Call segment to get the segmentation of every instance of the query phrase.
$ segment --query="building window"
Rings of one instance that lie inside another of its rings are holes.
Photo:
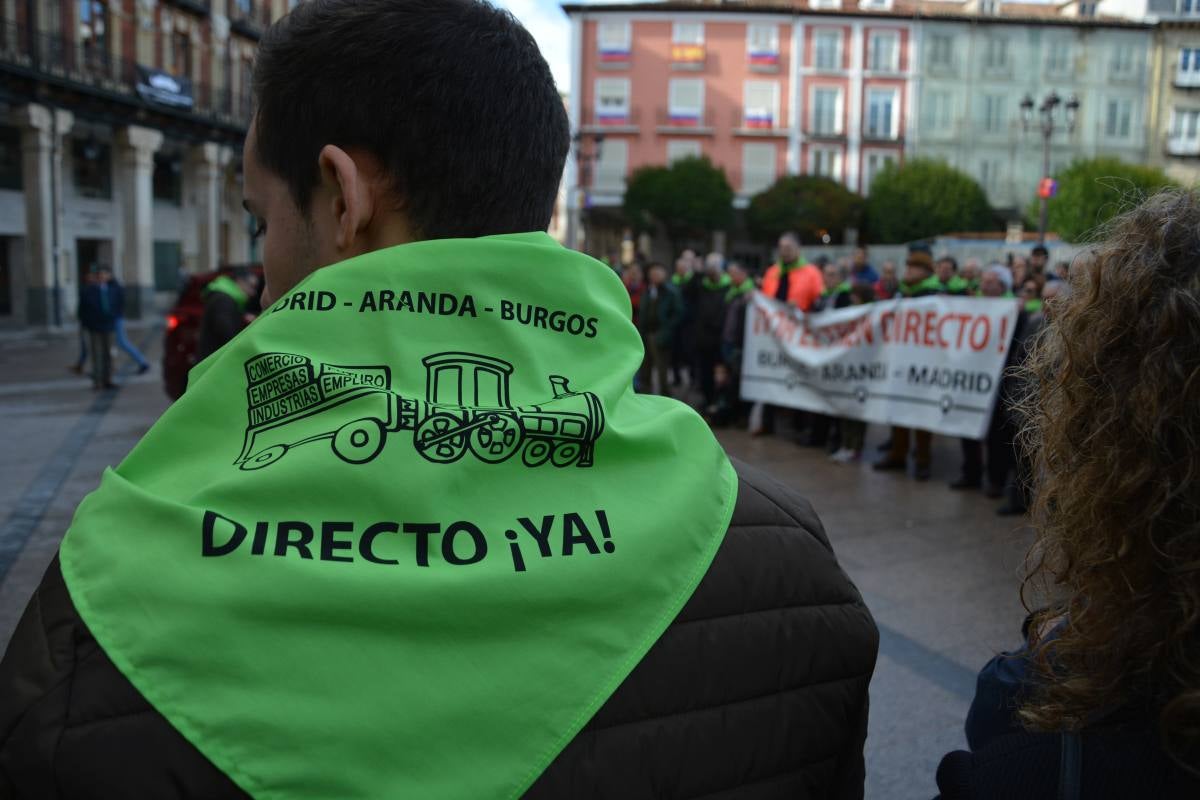
[[[1045,69],[1048,75],[1064,75],[1072,72],[1072,55],[1070,42],[1064,41],[1057,41],[1050,39],[1047,44]]]
[[[1127,44],[1121,44],[1113,49],[1110,64],[1110,70],[1113,78],[1131,78],[1136,76],[1136,62],[1137,54],[1133,45]]]
[[[899,93],[898,89],[868,89],[867,94],[867,113],[864,133],[868,138],[892,140],[898,138],[898,103]]]
[[[234,0],[233,5],[235,12],[235,16],[242,18],[252,18],[254,11],[254,0]]]
[[[19,190],[23,188],[21,137],[20,130],[14,127],[0,126],[0,189]]]
[[[154,157],[154,169],[152,181],[154,199],[177,205],[182,205],[182,161],[177,155],[157,154]]]
[[[671,61],[675,64],[692,65],[697,66],[703,63],[705,58],[704,35],[704,24],[700,22],[675,22],[672,29]]]
[[[705,84],[703,79],[670,79],[669,84],[668,112],[670,124],[699,126],[703,118],[705,94]]]
[[[627,125],[630,120],[630,81],[625,78],[602,78],[595,81],[595,109],[598,122],[604,124]]]
[[[992,36],[987,39],[984,51],[984,67],[987,72],[1006,72],[1009,66],[1008,51],[1008,38]]]
[[[934,34],[930,38],[928,61],[931,69],[940,70],[952,69],[954,63],[954,39],[948,34]]]
[[[1184,15],[1193,15],[1200,14],[1200,0],[1181,0],[1180,7],[1180,13]]]
[[[176,31],[171,34],[171,47],[172,53],[171,72],[177,76],[189,78],[192,73],[192,52],[190,36],[187,32]]]
[[[1000,0],[980,0],[979,5],[979,14],[986,16],[994,16],[998,14],[999,10]]]
[[[743,157],[742,162],[743,170],[742,193],[748,195],[755,194],[769,188],[776,180],[776,148],[774,144],[758,143],[745,143],[743,147]]]
[[[985,159],[980,162],[980,184],[989,195],[993,195],[998,191],[1001,174],[1001,162],[997,160],[993,160]]]
[[[1097,3],[1085,1],[1079,3],[1078,10],[1079,17],[1084,18],[1093,18],[1096,16],[1097,8]]]
[[[809,5],[812,9],[835,10],[840,9],[842,5],[841,0],[809,0]]]
[[[1105,136],[1114,139],[1129,139],[1132,129],[1133,102],[1128,99],[1108,100],[1106,107],[1105,128]]]
[[[926,96],[926,101],[923,105],[924,126],[930,131],[935,132],[943,132],[951,130],[951,93],[946,90],[930,90]]]
[[[159,291],[178,291],[181,283],[182,251],[182,245],[179,241],[155,240],[153,244],[154,272],[154,281],[155,289]]]
[[[896,155],[891,152],[869,151],[865,154],[865,159],[862,194],[869,195],[870,188],[876,176],[888,166],[896,163]]]
[[[702,156],[702,147],[701,142],[697,140],[679,139],[673,139],[667,141],[667,164],[673,164],[680,160],[687,158],[697,158]]]
[[[743,121],[743,127],[758,129],[771,129],[775,128],[779,119],[779,84],[774,81],[747,81],[744,86]]]
[[[842,46],[842,31],[834,29],[828,30],[815,30],[813,36],[814,60],[814,68],[820,71],[837,71],[842,69],[843,62],[841,50]]]
[[[625,63],[629,61],[631,53],[631,23],[625,19],[618,21],[601,21],[597,27],[597,46],[600,63]]]
[[[823,147],[812,147],[809,151],[809,166],[808,173],[812,175],[830,178],[834,180],[840,180],[842,156],[840,149]]]
[[[74,184],[79,195],[85,197],[108,199],[112,197],[111,154],[110,146],[106,143],[100,142],[91,136],[84,139],[76,138],[72,140],[72,172]]]
[[[1174,108],[1170,128],[1170,138],[1181,144],[1189,144],[1193,146],[1200,146],[1200,110]]]
[[[868,61],[867,68],[872,71],[894,73],[899,71],[899,34],[893,31],[888,32],[872,32],[869,37],[868,50]]]
[[[1200,85],[1200,46],[1191,48],[1181,48],[1180,53],[1178,67],[1175,80],[1177,84],[1185,86],[1195,86]]]
[[[840,88],[824,87],[816,87],[812,90],[811,101],[811,130],[814,135],[836,135],[841,133],[842,110],[842,92]]]
[[[747,46],[748,62],[752,67],[767,68],[776,68],[779,63],[779,30],[777,25],[771,24],[749,24],[747,28]]]
[[[597,191],[604,191],[623,192],[625,187],[625,179],[628,161],[628,143],[621,139],[606,139],[601,150],[601,156],[596,165],[595,187]]]
[[[79,34],[79,40],[83,47],[88,58],[95,58],[105,56],[109,51],[109,12],[107,0],[78,0]]]
[[[1001,133],[1008,129],[1008,120],[1006,114],[1006,99],[1004,95],[988,94],[983,97],[984,118],[983,123],[984,130],[989,133]]]
[[[812,90],[811,105],[812,113],[811,126],[812,132],[817,135],[836,135],[842,132],[842,92],[841,88],[823,87],[817,87]]]

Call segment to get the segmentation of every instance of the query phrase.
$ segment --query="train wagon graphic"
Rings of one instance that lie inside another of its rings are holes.
[[[275,463],[293,448],[327,439],[334,454],[347,463],[364,464],[380,455],[389,434],[412,430],[415,451],[431,463],[453,463],[468,453],[483,463],[500,464],[519,454],[527,468],[545,465],[592,467],[596,441],[604,430],[605,417],[601,402],[593,392],[572,392],[567,377],[548,375],[552,398],[539,404],[513,407],[508,396],[513,365],[500,359],[467,352],[444,352],[425,357],[425,400],[404,397],[391,390],[391,369],[386,366],[346,366],[314,363],[306,356],[287,353],[263,353],[246,362],[248,421],[243,447],[235,463],[243,470],[257,470]]]

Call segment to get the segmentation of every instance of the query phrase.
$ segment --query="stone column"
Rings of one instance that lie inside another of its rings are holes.
[[[189,176],[185,184],[191,187],[193,212],[197,229],[196,235],[198,244],[195,271],[206,272],[217,269],[221,257],[220,250],[221,192],[222,183],[221,156],[221,146],[215,143],[210,142],[192,147],[187,160]]]
[[[26,323],[31,326],[55,327],[75,312],[73,271],[60,263],[63,236],[62,157],[65,136],[73,124],[73,115],[67,111],[54,111],[44,106],[31,104],[18,109],[12,117],[22,130],[23,179],[26,220],[25,262],[27,266],[26,293]]]
[[[124,285],[126,296],[126,318],[135,319],[154,313],[153,210],[152,187],[153,155],[162,144],[163,134],[159,131],[138,126],[129,126],[117,131],[114,144],[117,179],[115,206],[121,219],[121,234],[115,247],[114,270]]]
[[[223,200],[224,212],[223,221],[227,231],[227,252],[223,255],[230,263],[245,264],[251,262],[251,236],[247,214],[243,206],[242,177],[240,162],[234,149],[226,147],[223,158],[228,159],[223,161]]]

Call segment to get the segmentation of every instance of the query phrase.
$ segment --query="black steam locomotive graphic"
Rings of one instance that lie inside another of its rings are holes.
[[[571,391],[567,377],[552,375],[548,378],[553,397],[545,402],[513,408],[508,391],[514,366],[500,359],[467,352],[443,352],[422,359],[426,374],[426,399],[405,398],[391,390],[391,369],[387,366],[343,366],[313,363],[307,356],[287,353],[263,353],[245,362],[249,419],[242,450],[234,464],[245,470],[257,470],[277,462],[292,448],[328,439],[333,453],[348,464],[367,464],[381,453],[389,434],[412,430],[415,451],[430,462],[445,464],[460,460],[468,451],[479,461],[497,465],[519,454],[525,466],[592,467],[595,445],[605,426],[602,403],[594,393]]]

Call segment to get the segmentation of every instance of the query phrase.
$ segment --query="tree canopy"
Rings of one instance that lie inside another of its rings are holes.
[[[649,166],[640,168],[631,175],[625,191],[623,210],[630,224],[640,231],[652,232],[660,224],[673,242],[707,237],[712,231],[728,227],[733,219],[732,204],[734,193],[723,171],[717,168],[705,157],[689,157],[677,161],[670,166]]]
[[[823,176],[783,176],[771,186],[753,197],[746,212],[746,226],[753,240],[771,244],[784,231],[795,231],[805,243],[821,242],[824,235],[829,235],[830,243],[839,244],[844,241],[846,229],[860,227],[864,204],[863,199],[836,181]]]
[[[880,243],[903,243],[953,232],[986,231],[996,228],[995,217],[983,188],[967,174],[941,161],[929,159],[911,159],[899,166],[890,163],[873,179],[866,207],[866,226],[872,241]]]
[[[1083,241],[1093,230],[1107,222],[1114,216],[1138,204],[1148,196],[1163,188],[1174,184],[1160,168],[1127,163],[1112,156],[1092,159],[1079,159],[1055,176],[1058,182],[1058,193],[1048,201],[1048,230],[1056,233],[1064,240],[1070,242]],[[1031,226],[1037,227],[1041,203],[1035,198],[1029,206],[1027,213]]]

